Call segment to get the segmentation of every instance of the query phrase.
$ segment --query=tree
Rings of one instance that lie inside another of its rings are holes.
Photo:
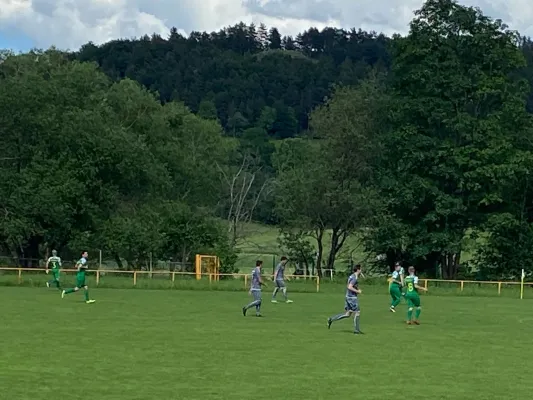
[[[240,142],[240,150],[241,154],[246,154],[253,158],[256,165],[263,165],[267,170],[272,168],[272,155],[275,151],[275,147],[271,141],[267,133],[264,129],[256,128],[249,128],[243,132]]]
[[[331,187],[327,194],[330,198],[326,208],[327,214],[322,219],[328,222],[331,235],[330,251],[327,262],[328,268],[333,269],[337,255],[342,248],[348,236],[363,228],[368,228],[372,217],[380,212],[381,205],[375,189],[376,171],[381,155],[382,137],[387,131],[387,126],[384,122],[382,116],[386,111],[388,103],[383,86],[377,77],[356,88],[335,88],[332,97],[322,106],[317,108],[311,115],[310,120],[311,132],[314,137],[323,141],[321,154]]]
[[[165,240],[163,246],[163,256],[186,263],[190,260],[193,254],[208,254],[221,243],[227,241],[227,236],[220,223],[211,215],[206,211],[189,206],[189,205],[177,202],[166,202],[156,207],[162,219],[161,228],[162,233]]]
[[[153,207],[146,205],[138,209],[134,208],[124,209],[112,216],[110,220],[105,221],[98,235],[98,244],[103,247],[103,250],[111,253],[120,269],[124,269],[122,259],[126,261],[129,270],[142,269],[148,269],[150,257],[154,254],[160,256],[165,238],[164,234],[161,230],[162,221],[161,216],[157,213]]]
[[[227,127],[232,135],[233,137],[239,136],[243,129],[244,129],[249,126],[249,121],[238,111],[237,111],[228,119],[227,126]]]
[[[267,26],[263,23],[261,23],[258,28],[257,31],[257,41],[260,45],[261,49],[264,50],[268,48],[269,42],[269,34]]]
[[[335,96],[328,103],[333,112],[318,110],[312,119],[317,134],[321,134],[324,138],[322,142],[298,139],[283,141],[275,155],[275,166],[277,171],[276,194],[276,209],[283,226],[287,229],[298,228],[314,238],[317,244],[317,272],[321,274],[321,264],[324,254],[326,232],[331,232],[327,269],[334,269],[336,257],[350,234],[365,227],[367,218],[371,215],[378,202],[373,189],[363,178],[366,172],[365,159],[369,147],[360,147],[357,153],[346,155],[358,160],[360,169],[354,176],[352,169],[342,165],[334,155],[338,149],[337,144],[342,140],[339,136],[347,126],[356,130],[352,123],[358,121],[356,117],[347,122],[341,120],[338,110],[344,111],[345,104],[353,107],[353,103],[346,103],[341,97],[337,100]],[[328,126],[328,134],[322,129],[333,119],[345,125],[337,127]],[[365,130],[359,130],[363,136]]]
[[[282,39],[278,29],[274,27],[270,29],[269,34],[268,40],[269,44],[269,48],[275,50],[281,49],[282,41]]]
[[[94,65],[68,61],[62,53],[52,51],[38,52],[8,58],[2,65],[0,84],[1,128],[5,161],[0,164],[1,189],[0,200],[5,216],[0,223],[0,236],[10,250],[23,258],[39,258],[40,246],[44,244],[57,247],[65,246],[70,238],[92,229],[112,214],[121,199],[139,197],[160,185],[165,179],[155,161],[146,155],[146,143],[125,127],[106,100],[111,82]]]
[[[269,189],[270,180],[266,179],[261,182],[259,178],[262,166],[255,163],[249,152],[241,155],[242,162],[237,166],[232,166],[225,168],[218,165],[220,174],[224,197],[223,206],[228,224],[228,232],[230,239],[230,245],[235,246],[242,233],[242,225],[251,221],[255,210],[262,198]]]
[[[201,118],[211,120],[217,120],[218,116],[217,115],[217,110],[216,106],[214,102],[210,100],[202,100],[202,102],[200,102],[197,115]]]
[[[139,268],[145,263],[149,253],[165,253],[165,222],[172,221],[171,215],[162,222],[160,216],[165,214],[158,204],[176,201],[184,208],[194,206],[191,219],[200,224],[196,210],[208,206],[213,212],[220,198],[219,174],[216,165],[226,168],[230,150],[219,123],[202,119],[191,113],[183,104],[169,103],[162,105],[154,95],[134,81],[127,79],[114,83],[91,63],[71,62],[65,54],[51,50],[8,57],[0,66],[0,133],[3,145],[0,163],[0,241],[2,249],[18,258],[37,259],[52,247],[61,251],[73,246],[104,248],[112,252],[120,266],[123,259],[132,267]],[[196,240],[198,248],[224,247],[222,237],[208,243],[210,232],[202,232],[203,241]],[[192,247],[183,245],[181,254],[188,253]]]
[[[263,129],[270,135],[273,135],[273,130],[274,124],[277,118],[277,114],[276,109],[267,106],[262,109],[257,125],[258,128]]]
[[[321,275],[321,267],[324,254],[324,236],[328,226],[322,215],[327,212],[326,206],[327,200],[325,196],[329,182],[325,167],[320,161],[320,152],[317,145],[302,139],[289,139],[281,143],[274,155],[274,164],[276,171],[275,192],[275,212],[280,221],[282,227],[286,230],[294,229],[300,230],[292,233],[301,236],[312,236],[316,242],[317,254],[317,273]]]
[[[332,84],[341,82],[352,82],[351,71],[359,77],[369,69],[382,64],[386,70],[390,66],[389,39],[385,36],[355,30],[349,31],[327,28],[321,31],[311,29],[300,36],[306,40],[306,47],[299,48],[292,37],[281,38],[278,28],[270,27],[265,41],[266,27],[240,23],[216,32],[193,32],[187,37],[180,35],[176,29],[171,29],[168,39],[144,37],[139,39],[114,40],[98,46],[90,43],[69,56],[83,62],[92,61],[98,63],[102,71],[113,81],[128,78],[136,81],[152,92],[156,92],[162,102],[181,101],[192,110],[197,110],[203,118],[213,119],[212,105],[202,104],[206,100],[212,100],[216,104],[218,118],[228,134],[239,133],[235,124],[227,124],[228,120],[238,112],[248,120],[246,127],[256,126],[262,108],[280,102],[293,111],[297,121],[296,133],[307,129],[307,115],[329,95]],[[339,65],[348,58],[354,67],[339,69]]]
[[[279,102],[274,105],[275,113],[275,119],[272,124],[271,133],[275,138],[282,139],[290,138],[295,136],[297,132],[298,122],[295,116],[294,110],[291,108],[286,106],[282,103]]]
[[[525,106],[527,88],[514,73],[524,66],[524,59],[518,47],[518,36],[499,21],[484,16],[479,9],[462,6],[451,0],[428,0],[416,14],[406,38],[396,37],[393,43],[392,85],[394,100],[392,108],[392,134],[387,144],[386,168],[389,172],[384,184],[391,212],[406,226],[410,241],[407,247],[412,259],[428,266],[441,265],[444,278],[453,278],[458,271],[463,241],[467,230],[480,228],[489,213],[502,203],[509,178],[518,175],[514,137],[523,134],[527,121]]]
[[[312,269],[312,265],[315,255],[315,250],[310,241],[310,237],[305,234],[302,230],[297,230],[293,232],[285,230],[281,230],[278,238],[278,242],[280,246],[291,261],[297,264],[297,269],[303,269],[307,273],[311,273]]]

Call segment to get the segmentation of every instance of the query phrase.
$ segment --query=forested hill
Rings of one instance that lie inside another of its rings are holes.
[[[74,56],[83,61],[96,61],[107,75],[115,79],[128,77],[159,93],[163,102],[179,100],[204,117],[211,118],[215,114],[227,132],[234,134],[253,126],[266,127],[272,137],[281,138],[293,137],[307,128],[309,112],[319,104],[330,92],[332,83],[355,84],[373,69],[387,70],[390,66],[389,43],[390,39],[385,36],[354,29],[347,31],[328,27],[321,32],[316,29],[310,29],[293,38],[288,36],[282,37],[276,28],[267,29],[264,25],[258,26],[241,24],[212,33],[193,32],[188,38],[182,36],[173,28],[167,39],[159,36],[146,37],[136,40],[117,40],[98,46],[88,43]]]
[[[166,39],[157,35],[143,37],[137,40],[115,40],[98,47],[91,43],[84,45],[75,57],[82,61],[96,61],[107,75],[114,79],[128,77],[159,93],[163,102],[175,100],[183,101],[191,110],[206,118],[217,118],[229,134],[236,135],[250,127],[266,128],[270,136],[276,138],[291,138],[307,128],[309,112],[322,102],[330,92],[332,84],[353,85],[366,77],[371,70],[388,71],[391,65],[390,44],[391,39],[381,34],[354,29],[349,30],[326,28],[322,31],[312,28],[294,37],[286,36],[282,37],[277,29],[241,23],[217,32],[192,32],[188,38],[180,35],[174,27]],[[532,88],[529,98],[529,111],[533,112],[533,43],[524,37],[522,48],[529,66],[523,72]]]
[[[174,28],[165,39],[157,36],[115,41],[99,46],[87,44],[74,54],[51,49],[18,54],[0,51],[0,254],[23,260],[44,258],[53,247],[65,257],[82,249],[100,249],[129,268],[142,268],[150,259],[188,261],[193,254],[218,254],[225,272],[233,270],[246,223],[254,221],[278,226],[280,247],[296,263],[334,268],[339,253],[352,254],[346,238],[356,238],[369,261],[383,254],[376,266],[385,270],[399,259],[426,275],[453,278],[479,272],[485,278],[515,278],[524,269],[533,275],[533,110],[533,43],[475,8],[462,6],[453,0],[427,0],[410,23],[409,35],[391,38],[358,30],[310,29],[293,38],[281,36],[277,30],[240,24],[215,33],[194,33],[184,38]]]

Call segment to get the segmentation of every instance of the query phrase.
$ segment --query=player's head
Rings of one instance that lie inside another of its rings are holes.
[[[415,269],[414,266],[410,266],[408,269],[408,273],[412,275],[415,273]]]
[[[83,251],[81,255],[83,258],[88,258],[88,253],[87,251]]]
[[[261,268],[263,264],[263,261],[259,260],[257,260],[256,263],[256,267],[257,267]]]
[[[53,256],[57,256],[57,251],[56,250],[52,250],[52,254]]]
[[[288,262],[288,258],[286,256],[282,256],[281,259],[281,264],[284,265]]]
[[[401,269],[401,264],[400,262],[396,262],[394,267],[395,271],[400,271]]]
[[[353,272],[357,274],[360,274],[362,269],[361,265],[360,264],[356,264],[353,268]]]

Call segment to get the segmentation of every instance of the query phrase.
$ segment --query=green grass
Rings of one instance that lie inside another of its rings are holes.
[[[293,293],[294,304],[263,304],[265,318],[243,317],[239,309],[250,299],[245,292],[93,289],[91,294],[98,302],[90,306],[83,303],[81,294],[72,294],[62,300],[57,291],[40,288],[1,287],[0,294],[2,307],[0,333],[3,344],[0,351],[0,376],[2,380],[2,399],[43,400],[65,398],[72,400],[221,399],[350,399],[381,400],[406,396],[412,400],[443,399],[528,399],[531,393],[523,377],[533,366],[530,336],[533,328],[532,301],[507,298],[488,298],[427,295],[423,297],[422,326],[410,327],[403,324],[405,304],[396,315],[387,312],[389,298],[385,295],[367,294],[361,296],[363,336],[353,336],[351,320],[338,321],[329,332],[325,326],[326,317],[342,310],[343,293]],[[379,288],[369,286],[362,289],[367,293]]]

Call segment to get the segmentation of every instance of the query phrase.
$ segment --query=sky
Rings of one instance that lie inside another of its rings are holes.
[[[77,50],[81,45],[90,41],[99,44],[113,39],[138,37],[147,34],[157,33],[166,38],[171,27],[175,27],[186,35],[192,31],[214,31],[241,21],[277,27],[283,35],[294,35],[313,26],[319,28],[330,26],[371,30],[388,34],[407,32],[409,22],[413,16],[413,11],[421,7],[423,0],[0,0],[0,49],[8,48],[17,51],[24,51],[34,47],[47,48],[53,45],[61,49]],[[512,28],[525,35],[533,35],[533,7],[530,0],[460,0],[461,4],[479,6],[486,15],[501,19]]]

